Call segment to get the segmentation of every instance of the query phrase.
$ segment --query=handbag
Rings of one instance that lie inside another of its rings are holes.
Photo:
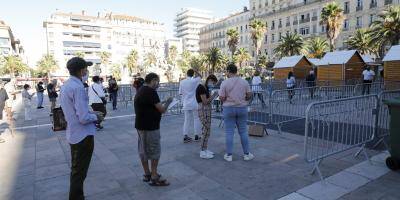
[[[95,93],[102,101],[102,102],[105,106],[107,103],[107,101],[105,97],[100,97],[97,92],[93,87],[93,86],[92,84],[92,89]]]

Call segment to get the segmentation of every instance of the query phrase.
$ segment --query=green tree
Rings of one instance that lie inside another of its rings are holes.
[[[117,81],[121,80],[121,69],[120,65],[116,64],[113,64],[112,72],[112,76],[117,80],[119,80]]]
[[[58,69],[59,68],[56,60],[55,60],[53,55],[47,54],[48,55],[43,55],[43,56],[37,63],[37,71],[42,74],[45,74],[48,79],[50,80],[50,73]]]
[[[322,58],[325,54],[326,50],[327,52],[329,48],[328,46],[328,42],[326,40],[319,37],[315,37],[306,41],[304,49],[303,49],[308,58],[318,58],[318,59]]]
[[[369,32],[372,38],[372,41],[379,49],[380,56],[383,57],[383,52],[384,46],[389,45],[398,45],[400,41],[400,6],[392,6],[385,10],[380,14],[378,15],[378,19],[372,23]]]
[[[281,38],[280,42],[276,48],[274,49],[274,53],[278,55],[279,58],[289,56],[299,55],[301,52],[304,43],[302,38],[299,34],[295,33],[286,33],[286,35]]]
[[[266,55],[261,55],[259,58],[258,62],[260,67],[262,67],[266,68],[268,64],[268,59]]]
[[[228,45],[229,49],[231,52],[232,61],[233,61],[234,55],[236,51],[238,43],[239,43],[239,32],[235,29],[228,29],[226,34],[227,36],[228,41]]]
[[[78,57],[83,58],[85,57],[85,53],[80,51],[76,51],[78,52],[75,52],[74,56]]]
[[[151,67],[151,66],[156,64],[157,62],[157,58],[155,54],[151,52],[148,52],[145,57],[145,65],[149,67]]]
[[[104,51],[103,50],[100,54],[100,61],[102,65],[103,65],[105,70],[107,71],[107,67],[110,61],[111,55],[111,53]]]
[[[229,60],[229,56],[227,54],[223,54],[222,52],[221,56],[221,60],[217,66],[217,71],[221,72],[221,71],[225,70],[228,64],[232,62]]]
[[[136,50],[132,49],[128,55],[126,59],[126,65],[128,68],[131,75],[134,72],[138,73],[138,58],[139,60],[138,52]]]
[[[168,58],[167,63],[173,65],[177,64],[176,63],[176,61],[178,54],[177,47],[173,45],[170,48],[169,46],[168,53]]]
[[[323,25],[326,25],[326,33],[328,40],[329,38],[329,43],[330,51],[332,52],[335,48],[335,41],[339,35],[342,28],[342,25],[344,21],[344,15],[343,10],[338,3],[334,2],[333,2],[326,4],[323,8],[321,12],[321,19],[320,23]]]
[[[191,57],[190,62],[190,68],[191,68],[200,72],[204,72],[205,70],[204,65],[205,67],[205,62],[206,62],[204,57],[206,57],[202,54],[198,54],[200,55],[195,55]]]
[[[240,69],[241,68],[244,61],[245,62],[246,62],[250,60],[251,58],[251,56],[245,48],[239,48],[236,52],[235,54],[236,60],[239,64]]]
[[[24,63],[23,63],[22,59],[18,56],[13,55],[9,55],[9,56],[2,57],[1,61],[0,62],[0,74],[5,75],[9,74],[11,77],[15,77],[17,75],[21,74],[21,73],[29,71],[29,67]]]
[[[259,49],[261,46],[263,38],[267,31],[267,25],[260,20],[256,19],[254,19],[254,20],[250,22],[250,27],[251,31],[250,32],[252,41],[256,51],[255,54],[255,60],[258,61]],[[257,67],[257,62],[256,65]]]
[[[186,72],[190,67],[190,61],[192,56],[190,51],[184,50],[181,55],[181,57],[178,61],[177,64],[179,68],[180,68],[183,73],[187,73]]]
[[[368,30],[366,29],[358,29],[357,31],[344,42],[350,47],[348,48],[357,50],[362,54],[376,54],[379,47],[372,42],[372,38]]]
[[[207,63],[210,65],[211,65],[211,73],[214,73],[217,66],[221,64],[222,60],[223,59],[222,54],[219,48],[213,47],[209,49],[207,54],[206,55],[207,59]]]

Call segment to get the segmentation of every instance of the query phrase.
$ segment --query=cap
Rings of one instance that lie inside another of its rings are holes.
[[[78,57],[74,57],[69,60],[68,61],[66,65],[67,65],[67,68],[69,71],[73,71],[85,68],[85,67],[92,66],[93,64],[92,62],[88,62],[83,59],[83,58]]]

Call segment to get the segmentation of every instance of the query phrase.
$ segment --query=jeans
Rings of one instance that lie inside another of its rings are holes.
[[[197,109],[195,110],[184,110],[184,122],[183,131],[183,135],[189,135],[193,134],[195,135],[199,135],[201,131],[201,126],[199,118],[198,110]]]
[[[112,101],[113,109],[116,109],[117,107],[117,99],[118,101],[117,97],[118,95],[117,94],[119,93],[115,92],[114,92],[110,93],[110,94]]]
[[[243,151],[244,155],[249,153],[249,143],[247,126],[247,122],[248,114],[247,107],[224,107],[223,113],[224,117],[225,126],[226,144],[226,154],[231,155],[233,151],[233,141],[234,137],[235,125],[238,129],[238,130],[240,137]]]
[[[38,92],[37,95],[37,107],[42,107],[43,101],[43,93],[42,92]]]
[[[86,178],[89,167],[93,152],[94,146],[94,136],[88,136],[80,142],[76,144],[70,144],[71,152],[71,168],[70,183],[69,200],[85,200],[84,196],[83,185]]]

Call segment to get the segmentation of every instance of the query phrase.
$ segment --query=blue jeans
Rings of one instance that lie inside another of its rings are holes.
[[[117,102],[118,98],[117,100],[118,96],[117,98],[118,94],[117,96],[118,93],[117,92],[113,92],[110,94],[112,101],[113,109],[116,109],[117,107]]]
[[[37,95],[37,107],[42,107],[43,101],[43,93],[42,92],[38,92]]]
[[[232,154],[233,150],[233,141],[234,137],[235,125],[238,129],[238,130],[240,137],[243,151],[244,155],[249,153],[249,143],[247,126],[247,122],[248,114],[247,107],[224,107],[223,111],[225,127],[226,141],[226,153],[230,155]]]

